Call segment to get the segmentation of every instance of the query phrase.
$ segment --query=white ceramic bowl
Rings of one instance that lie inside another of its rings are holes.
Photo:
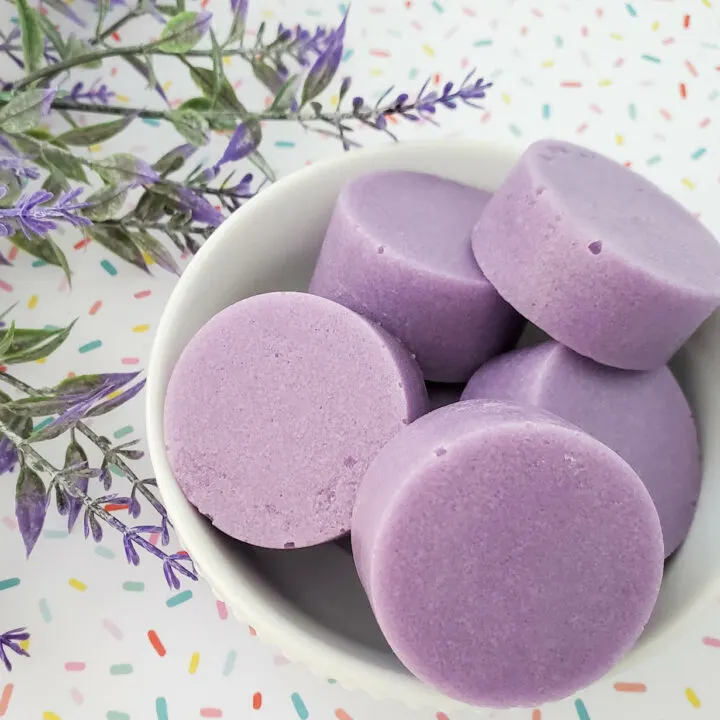
[[[350,689],[363,689],[375,697],[398,700],[412,707],[449,708],[460,706],[411,676],[392,655],[380,633],[356,576],[350,553],[335,544],[291,552],[254,550],[221,534],[189,504],[176,483],[168,463],[163,436],[163,406],[169,377],[177,358],[194,333],[218,311],[245,297],[274,290],[303,290],[307,287],[338,191],[347,180],[367,171],[392,169],[424,171],[494,191],[517,159],[517,153],[477,142],[447,139],[357,151],[306,168],[273,185],[231,216],[205,244],[178,283],[164,311],[154,343],[147,384],[147,425],[150,451],[159,486],[172,521],[204,578],[237,615],[253,625],[261,637],[280,648],[288,658],[302,663],[321,676],[334,678]],[[704,481],[695,521],[684,545],[668,565],[655,614],[636,649],[617,667],[630,674],[648,651],[657,652],[657,644],[668,639],[698,605],[717,596],[720,573],[720,409],[720,314],[716,314],[698,331],[674,364],[699,422],[704,458]]]

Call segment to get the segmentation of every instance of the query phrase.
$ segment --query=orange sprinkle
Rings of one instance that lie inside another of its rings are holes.
[[[8,683],[3,689],[2,693],[0,696],[0,717],[4,717],[7,711],[10,702],[14,687],[13,683]]]
[[[262,694],[259,692],[255,692],[253,696],[252,705],[253,710],[259,710],[262,706]]]
[[[147,633],[148,640],[154,649],[160,657],[164,657],[166,654],[166,650],[155,630],[149,630]]]
[[[102,306],[102,302],[98,300],[91,307],[89,311],[90,316],[91,315],[95,315],[101,307]]]
[[[438,712],[436,715],[436,720],[449,720],[448,716],[443,712]]]
[[[253,626],[248,626],[248,629],[251,636],[256,636],[257,634],[257,632]]]
[[[687,60],[686,59],[685,64],[688,70],[693,76],[697,77],[698,75],[697,69],[695,67],[691,61]]]
[[[687,97],[687,92],[685,83],[680,83],[679,88],[681,97],[684,99]]]
[[[17,256],[19,251],[17,247],[13,245],[10,250],[8,254],[8,258],[10,261],[14,261]]]
[[[683,22],[683,27],[687,29],[690,25],[690,17],[687,13],[684,17]]]
[[[129,506],[126,504],[106,504],[104,507],[105,511],[110,512],[118,511],[123,510],[127,510]]]
[[[646,692],[647,688],[645,684],[641,683],[618,682],[614,684],[614,689],[619,692],[642,693]]]
[[[564,81],[560,83],[560,86],[564,88],[578,88],[582,87],[582,83],[578,81]]]
[[[532,713],[532,720],[541,720],[542,716],[541,711],[540,709],[534,709]]]
[[[351,716],[344,710],[340,708],[339,708],[335,710],[335,717],[339,720],[353,720]]]

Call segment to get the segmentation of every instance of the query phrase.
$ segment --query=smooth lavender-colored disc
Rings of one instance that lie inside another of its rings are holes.
[[[511,305],[559,342],[603,364],[626,369],[647,370],[662,366],[720,303],[720,244],[696,218],[652,183],[627,168],[587,149],[563,142],[544,140],[530,146],[491,200],[473,232],[472,248],[483,273]]]
[[[666,366],[652,371],[626,371],[604,366],[581,356],[551,340],[537,346],[515,351],[496,358],[478,370],[463,392],[463,400],[482,398],[508,400],[519,404],[536,406],[553,413],[576,425],[617,452],[635,471],[648,489],[657,509],[663,532],[666,557],[671,554],[685,538],[691,524],[700,489],[701,475],[700,453],[696,429],[689,406],[676,380]]]
[[[664,555],[661,530],[653,502],[639,478],[619,456],[594,438],[548,412],[503,402],[475,400],[453,404],[422,417],[390,441],[370,465],[358,494],[352,525],[353,552],[358,571],[380,626],[393,650],[412,673],[457,700],[498,707],[528,706],[565,697],[602,676],[633,646],[650,616],[661,582]]]
[[[185,496],[222,531],[237,539],[268,548],[305,547],[336,538],[348,531],[357,488],[368,464],[388,440],[427,409],[427,395],[418,365],[394,338],[350,310],[323,298],[301,293],[281,292],[255,296],[230,306],[211,319],[189,342],[172,372],[165,403],[165,440],[173,473]]]
[[[348,183],[340,193],[310,286],[310,292],[332,299],[375,321],[401,340],[416,356],[426,379],[443,382],[465,382],[482,362],[513,345],[522,330],[523,320],[497,293],[478,268],[470,249],[470,233],[490,198],[490,193],[430,175],[408,172],[382,172],[364,175]]]

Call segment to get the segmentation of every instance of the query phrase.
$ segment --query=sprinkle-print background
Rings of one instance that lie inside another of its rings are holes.
[[[720,234],[720,132],[720,5],[717,0],[548,1],[442,0],[354,0],[343,69],[356,78],[355,90],[372,99],[394,82],[397,90],[413,91],[429,75],[435,83],[460,77],[472,66],[497,83],[484,110],[441,114],[442,127],[393,126],[401,138],[456,133],[521,146],[540,136],[564,137],[598,148],[654,179]],[[381,702],[318,679],[259,642],[248,627],[233,620],[204,584],[185,584],[180,593],[167,591],[158,562],[145,556],[138,569],[126,565],[118,539],[111,534],[96,548],[77,532],[69,538],[53,514],[31,559],[26,561],[13,517],[12,483],[6,475],[0,481],[0,630],[26,625],[32,633],[30,659],[18,658],[12,675],[0,669],[0,717],[15,720],[186,720],[204,718],[292,720],[448,720],[443,712],[420,712]],[[35,385],[52,385],[70,372],[114,371],[146,367],[154,330],[174,279],[158,270],[150,278],[70,233],[62,240],[76,274],[71,292],[58,270],[39,266],[22,255],[0,274],[0,310],[17,301],[16,319],[28,325],[64,324],[76,316],[80,319],[67,345],[44,363],[21,368],[19,375]],[[601,684],[558,706],[512,713],[523,720],[595,720],[711,718],[720,717],[720,597],[717,606],[697,617],[679,644],[616,685]],[[265,154],[282,174],[320,157],[339,152],[338,145],[278,121],[266,128]],[[252,0],[254,22],[336,23],[344,7],[328,0]],[[101,151],[124,149],[150,160],[179,140],[170,131],[139,121]],[[109,437],[128,439],[144,437],[141,399],[94,424]],[[103,77],[129,106],[154,102],[135,76],[108,61]],[[156,68],[172,100],[178,101],[194,92],[177,64],[169,60]],[[235,60],[226,69],[252,107],[266,101]],[[203,0],[221,25],[226,0]],[[151,19],[123,34],[123,42],[143,37]],[[76,11],[90,12],[85,0],[74,0]],[[138,464],[143,477],[152,474],[148,461]],[[204,153],[213,157],[222,144],[217,140]],[[470,719],[471,713],[452,713],[451,720]],[[5,4],[0,12],[9,21],[13,6]],[[364,143],[382,140],[366,130]]]

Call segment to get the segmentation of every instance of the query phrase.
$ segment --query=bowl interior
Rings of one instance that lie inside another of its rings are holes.
[[[416,706],[454,705],[409,675],[394,657],[380,633],[355,572],[351,554],[338,543],[296,551],[273,551],[251,548],[220,533],[185,500],[174,479],[166,457],[163,436],[163,408],[166,388],[174,363],[193,334],[219,310],[247,296],[274,290],[306,290],[338,191],[347,180],[370,170],[403,169],[428,172],[494,191],[517,159],[516,152],[476,142],[447,139],[354,152],[307,168],[275,184],[238,211],[215,232],[182,277],[168,303],[158,329],[149,370],[147,394],[147,415],[149,446],[158,481],[172,521],[205,578],[236,613],[255,626],[259,634],[275,644],[291,659],[302,661],[317,673],[338,679],[344,686],[361,688],[377,696],[399,699]],[[668,564],[656,612],[637,647],[621,665],[636,664],[653,641],[667,636],[696,603],[712,597],[720,572],[720,545],[715,520],[720,510],[720,388],[715,375],[720,364],[720,315],[716,314],[705,323],[672,364],[689,398],[699,426],[704,458],[704,481],[695,521],[684,545]]]

